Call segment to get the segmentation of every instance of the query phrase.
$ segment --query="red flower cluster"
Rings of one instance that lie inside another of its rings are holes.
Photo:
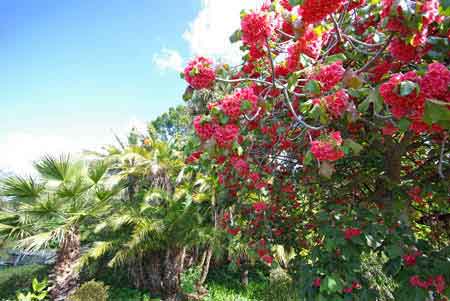
[[[439,294],[442,294],[446,287],[445,280],[445,279],[442,275],[438,275],[433,278],[431,275],[426,281],[421,280],[419,276],[418,275],[414,275],[410,277],[409,281],[411,286],[427,289],[431,286],[434,286],[436,290]]]
[[[319,81],[321,84],[321,92],[326,92],[333,88],[334,86],[342,80],[345,72],[345,70],[342,66],[342,62],[338,61],[330,65],[328,65],[320,69],[319,73],[312,76],[311,79]]]
[[[231,164],[239,176],[244,177],[248,176],[249,174],[249,166],[248,164],[245,160],[241,158],[236,156],[232,156],[230,160]]]
[[[253,111],[256,107],[258,98],[255,94],[253,88],[245,88],[239,90],[234,94],[226,97],[217,103],[217,106],[229,117],[231,122],[237,121],[241,114],[241,107],[244,101],[248,101],[251,107],[247,110]]]
[[[342,6],[344,2],[343,0],[305,0],[303,4],[299,9],[299,14],[302,18],[302,21],[306,24],[312,24],[317,23],[321,21],[325,18],[332,13],[336,12]]]
[[[238,126],[234,124],[227,124],[223,126],[216,126],[214,131],[213,136],[217,143],[220,147],[230,147],[232,143],[238,135],[240,130]]]
[[[324,97],[325,103],[328,111],[332,116],[334,118],[338,118],[342,116],[343,114],[347,109],[349,105],[349,97],[345,90],[339,90],[334,94]]]
[[[196,134],[200,137],[201,140],[206,140],[210,139],[214,132],[215,125],[210,122],[204,121],[202,121],[202,117],[203,116],[199,115],[194,118],[193,123]]]
[[[412,198],[413,201],[417,203],[421,203],[423,200],[422,195],[421,197],[421,192],[422,192],[420,187],[416,186],[415,186],[408,191],[408,195]]]
[[[256,213],[260,213],[266,210],[267,208],[267,204],[263,202],[257,202],[252,205],[252,206],[254,210]]]
[[[363,232],[360,229],[356,228],[347,228],[344,232],[345,239],[348,240],[349,240],[356,236],[358,236]]]
[[[195,89],[210,88],[215,80],[215,72],[212,67],[212,60],[202,57],[197,57],[197,58],[189,62],[184,71],[184,76],[189,85]]]
[[[314,28],[308,27],[303,35],[295,44],[291,45],[288,49],[287,66],[288,70],[292,72],[297,70],[299,68],[299,64],[300,54],[304,54],[316,60],[320,54],[321,49],[323,41],[322,37],[317,35],[312,29]]]
[[[187,165],[188,164],[192,164],[193,163],[199,159],[203,152],[204,151],[197,151],[193,152],[186,160]]]
[[[403,260],[406,266],[412,266],[416,264],[416,258],[422,255],[423,254],[419,251],[415,251],[415,252],[408,254],[403,255]]]
[[[420,85],[421,89],[427,98],[432,98],[441,100],[446,101],[450,103],[450,92],[449,88],[450,78],[450,72],[445,65],[438,63],[433,63],[428,66],[427,72],[422,78]]]
[[[405,74],[400,73],[392,75],[391,78],[380,86],[380,94],[384,99],[385,103],[389,105],[392,113],[394,117],[399,119],[403,117],[420,117],[423,115],[424,103],[424,96],[422,91],[413,91],[409,94],[404,96],[400,96],[399,86],[402,81],[409,81],[414,83],[418,83],[419,79],[415,72],[411,71]]]
[[[320,287],[321,283],[321,279],[322,278],[318,277],[314,279],[313,282],[313,287]]]
[[[407,63],[411,61],[415,61],[419,60],[422,55],[423,57],[423,52],[421,48],[411,46],[411,45],[406,42],[405,42],[399,38],[394,38],[391,42],[388,49],[393,57],[398,60],[402,62]]]
[[[242,35],[242,39],[243,43],[252,46],[256,46],[264,44],[266,39],[270,36],[271,32],[271,27],[268,18],[265,14],[258,12],[252,12],[242,17],[241,22]]]
[[[339,132],[333,132],[329,137],[325,139],[315,140],[311,142],[311,148],[310,150],[317,160],[322,161],[335,161],[343,157],[344,153],[339,147],[342,143],[342,139]]]

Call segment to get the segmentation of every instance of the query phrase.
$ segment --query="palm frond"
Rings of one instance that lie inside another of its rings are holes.
[[[60,181],[64,181],[68,176],[71,163],[70,155],[60,155],[59,157],[55,157],[50,155],[45,155],[42,159],[34,163],[34,166],[37,170],[43,177],[48,179]]]
[[[109,167],[109,165],[106,160],[96,160],[89,166],[88,173],[89,178],[95,183],[97,184],[106,174]]]
[[[42,191],[44,191],[45,187],[44,183],[40,183],[31,177],[26,178],[18,176],[12,176],[3,180],[0,184],[0,195],[10,197],[14,200],[22,201],[27,202],[32,201],[38,198]]]

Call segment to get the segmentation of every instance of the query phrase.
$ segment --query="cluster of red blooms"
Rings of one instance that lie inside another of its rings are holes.
[[[184,76],[189,85],[196,89],[210,88],[215,80],[215,72],[212,66],[212,60],[202,57],[197,57],[197,58],[189,62],[184,71]]]
[[[330,90],[338,83],[342,80],[345,72],[345,70],[342,65],[341,60],[332,64],[325,66],[320,69],[319,73],[312,76],[311,79],[319,81],[321,84],[321,92],[326,92]]]
[[[403,255],[403,258],[402,256],[405,265],[408,266],[412,266],[416,264],[416,258],[422,255],[423,254],[419,251],[415,251],[415,252]]]
[[[266,245],[266,241],[263,239],[262,238],[259,242],[259,246],[257,250],[257,253],[261,260],[262,260],[269,264],[272,264],[273,260],[273,257],[268,254],[270,253]]]
[[[438,275],[434,277],[430,277],[425,281],[420,279],[419,275],[414,275],[410,277],[409,281],[411,286],[416,287],[427,289],[432,286],[434,286],[436,290],[437,293],[442,294],[444,291],[446,287],[445,279],[442,275]]]
[[[410,129],[417,133],[420,133],[429,130],[429,126],[423,122],[423,118],[425,102],[427,98],[437,99],[450,102],[450,92],[447,85],[450,81],[450,71],[443,65],[439,63],[429,64],[427,72],[421,79],[415,72],[411,71],[404,74],[398,73],[391,76],[389,80],[380,86],[380,94],[384,99],[385,103],[389,105],[393,116],[398,119],[405,117],[409,118],[413,122]],[[417,84],[417,88],[412,90],[408,95],[400,96],[400,85],[406,81]],[[439,127],[434,126],[431,129],[435,131],[440,131]]]
[[[387,136],[391,136],[396,133],[399,129],[392,124],[393,123],[388,122],[382,129],[382,131],[383,135]]]
[[[343,142],[341,137],[340,132],[333,132],[326,138],[312,141],[310,150],[317,160],[322,161],[335,161],[343,157],[344,153],[339,147]]]
[[[381,17],[387,20],[386,28],[392,32],[398,33],[402,38],[399,37],[394,39],[390,45],[389,49],[393,57],[403,62],[416,61],[426,53],[427,49],[426,42],[430,26],[433,22],[437,22],[443,18],[439,16],[439,0],[432,0],[416,1],[415,5],[420,9],[416,17],[421,24],[420,28],[413,30],[407,25],[407,21],[404,15],[403,9],[411,9],[406,7],[402,8],[397,1],[391,0],[383,0],[382,3],[383,9],[381,13]]]
[[[306,24],[312,24],[317,23],[321,21],[329,15],[335,12],[340,9],[345,1],[341,0],[305,0],[303,4],[299,9],[299,14],[302,18],[302,21]]]
[[[412,188],[407,192],[408,194],[414,202],[419,203],[423,202],[423,197],[421,195],[422,191],[420,187],[416,186]]]
[[[324,97],[326,108],[333,118],[338,118],[342,116],[343,114],[347,109],[349,105],[349,97],[347,93],[343,90],[341,89],[335,93]]]
[[[318,59],[323,42],[322,36],[320,36],[314,31],[312,27],[307,27],[303,35],[292,45],[288,49],[287,65],[287,69],[291,72],[298,70],[300,66],[300,54],[304,54],[314,59]]]
[[[243,89],[237,90],[237,92],[232,95],[228,96],[221,100],[217,103],[217,107],[221,109],[230,119],[231,122],[235,122],[241,115],[241,107],[244,101],[249,102],[250,106],[249,112],[256,108],[258,96],[257,98],[252,88],[245,88]]]
[[[356,236],[359,236],[362,232],[359,228],[355,228],[349,227],[351,228],[347,228],[344,232],[344,236],[346,240],[349,240]]]
[[[203,152],[204,151],[196,151],[192,153],[186,160],[186,164],[191,164],[195,162],[199,159]]]
[[[264,44],[266,40],[270,35],[271,31],[271,26],[268,18],[265,14],[257,12],[251,12],[243,16],[241,20],[242,38],[243,43],[252,46],[260,46]]]
[[[362,287],[360,283],[356,281],[352,282],[352,285],[343,289],[343,293],[351,294],[352,293],[354,289],[360,289]]]

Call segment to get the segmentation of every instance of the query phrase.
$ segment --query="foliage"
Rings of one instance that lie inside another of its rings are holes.
[[[21,266],[2,268],[0,270],[0,300],[14,300],[16,296],[16,292],[20,291],[25,292],[32,286],[33,279],[42,279],[46,277],[48,272],[48,267],[41,265],[27,265],[25,266]]]
[[[69,301],[108,301],[108,286],[105,286],[102,282],[98,282],[92,279],[91,281],[84,283],[77,289],[76,289],[74,293],[69,296]]]
[[[269,265],[274,264],[273,247],[280,244],[296,254],[289,262],[289,272],[300,291],[300,300],[368,300],[385,299],[392,295],[395,300],[425,300],[429,294],[438,299],[450,297],[449,210],[449,177],[450,81],[447,38],[450,22],[445,2],[429,1],[290,1],[281,0],[263,4],[259,9],[241,12],[241,26],[231,39],[242,42],[243,64],[233,68],[226,65],[215,65],[207,58],[194,58],[186,67],[184,77],[189,84],[184,97],[193,113],[193,123],[196,135],[187,144],[185,150],[193,170],[210,176],[216,190],[222,228],[248,248],[247,255],[259,258]],[[379,259],[383,266],[367,270],[367,254]]]
[[[47,279],[43,279],[40,283],[37,279],[38,278],[33,278],[32,283],[32,291],[25,294],[26,293],[18,292],[17,295],[17,301],[33,301],[46,300],[48,293],[48,287],[47,289],[48,284]]]

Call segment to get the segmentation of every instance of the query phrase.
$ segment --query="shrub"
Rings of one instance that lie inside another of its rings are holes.
[[[0,269],[0,300],[14,300],[16,296],[16,292],[24,291],[28,290],[31,286],[34,278],[42,279],[46,277],[48,272],[48,266],[42,265],[28,265],[24,266],[11,267]]]
[[[98,282],[94,280],[85,283],[80,287],[69,297],[69,301],[108,301],[108,287],[102,282]]]

